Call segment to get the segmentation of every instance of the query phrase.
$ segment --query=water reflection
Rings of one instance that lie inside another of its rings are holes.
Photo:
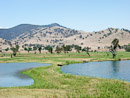
[[[62,72],[67,73],[73,74],[76,75],[88,76],[93,77],[98,77],[111,79],[115,78],[113,79],[118,79],[128,81],[130,81],[130,60],[126,61],[111,61],[97,62],[93,62],[81,64],[76,64],[66,65],[61,67]]]
[[[31,79],[29,76],[25,75],[20,72],[17,72],[12,75],[12,76],[16,77],[15,78],[23,80],[23,79],[26,80]]]
[[[111,65],[114,73],[117,73],[119,70],[120,69],[119,64],[121,62],[117,61],[111,61]]]

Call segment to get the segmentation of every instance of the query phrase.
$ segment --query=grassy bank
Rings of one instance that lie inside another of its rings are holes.
[[[96,78],[94,78],[79,76],[61,73],[60,67],[57,66],[57,64],[64,64],[79,63],[85,61],[96,61],[113,60],[111,55],[110,53],[108,57],[105,52],[100,52],[96,53],[89,53],[91,54],[90,58],[87,54],[83,53],[79,53],[59,54],[35,54],[37,55],[31,54],[19,54],[14,58],[10,58],[9,54],[7,54],[5,58],[0,58],[0,63],[19,62],[34,62],[47,63],[51,63],[52,65],[53,66],[42,67],[33,69],[23,72],[23,73],[28,75],[34,79],[35,83],[31,86],[24,87],[4,88],[0,88],[0,98],[7,98],[5,97],[12,98],[18,98],[16,97],[23,98],[129,98],[130,96],[130,83],[118,80]],[[130,53],[124,52],[119,52],[117,56],[114,60],[118,60],[120,59],[124,60],[126,59],[130,59]]]

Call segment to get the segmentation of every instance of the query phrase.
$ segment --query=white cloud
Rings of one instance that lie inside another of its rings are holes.
[[[0,29],[8,29],[8,27],[0,27]]]

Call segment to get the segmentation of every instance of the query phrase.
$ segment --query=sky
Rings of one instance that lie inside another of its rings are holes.
[[[45,25],[53,23],[57,23],[59,24],[73,29],[87,31],[87,32],[103,30],[103,29],[107,29],[108,27],[129,29],[130,31],[130,0],[0,0],[0,27],[6,28],[10,28],[20,24],[28,24]]]

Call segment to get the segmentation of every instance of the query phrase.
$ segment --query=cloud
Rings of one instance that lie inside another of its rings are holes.
[[[8,29],[8,27],[0,27],[0,29]]]

